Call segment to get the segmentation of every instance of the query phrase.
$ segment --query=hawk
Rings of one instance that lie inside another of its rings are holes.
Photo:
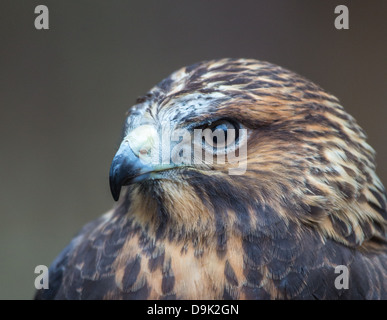
[[[367,144],[365,133],[351,116],[345,111],[336,98],[305,78],[273,64],[251,59],[219,59],[195,64],[178,70],[159,83],[129,109],[125,122],[121,144],[113,160],[110,171],[110,185],[113,197],[118,201],[112,210],[84,227],[52,264],[49,270],[49,289],[36,292],[36,299],[387,299],[387,227],[386,192],[375,171],[374,150]],[[204,157],[195,162],[155,163],[145,159],[156,150],[171,151],[182,139],[169,145],[159,138],[161,131],[167,127],[174,131],[183,130],[191,135],[180,150],[179,155],[189,145],[195,145],[197,151],[213,155],[213,160]],[[198,129],[227,134],[233,128],[234,153],[245,151],[245,156],[238,162],[246,168],[242,174],[231,174],[235,161],[216,161],[219,148],[226,156],[230,150],[217,146],[223,142],[216,136],[210,141],[191,138]],[[346,270],[346,281],[336,281]]]

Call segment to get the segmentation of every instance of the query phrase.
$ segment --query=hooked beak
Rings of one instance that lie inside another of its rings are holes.
[[[169,164],[164,164],[152,163],[152,154],[158,157],[157,146],[159,142],[158,133],[154,126],[150,125],[143,125],[134,129],[125,137],[112,161],[109,176],[110,187],[112,195],[116,202],[119,198],[122,186],[129,185],[150,178],[157,178],[161,176],[159,172],[173,168],[176,166]]]
[[[109,176],[110,189],[113,197],[115,201],[118,201],[120,193],[122,186],[131,184],[146,179],[151,174],[152,168],[141,161],[139,157],[135,154],[127,141],[124,141],[121,145],[114,158],[111,165]]]
[[[146,179],[154,169],[151,165],[150,153],[152,149],[157,142],[158,135],[154,126],[148,125],[142,125],[132,130],[123,140],[112,162],[109,175],[110,188],[113,197],[116,202],[119,198],[122,186],[127,185]]]

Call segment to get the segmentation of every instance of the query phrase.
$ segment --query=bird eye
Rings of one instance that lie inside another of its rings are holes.
[[[236,144],[238,140],[239,136],[239,126],[235,123],[228,120],[219,120],[212,123],[208,126],[203,128],[203,144],[207,144],[214,148],[225,148],[231,144]]]

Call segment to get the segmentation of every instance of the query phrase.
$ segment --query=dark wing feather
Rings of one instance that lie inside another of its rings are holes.
[[[35,292],[34,300],[51,300],[55,298],[62,284],[63,274],[67,264],[69,256],[72,252],[74,248],[74,241],[77,239],[74,239],[59,255],[53,262],[49,269],[49,289],[41,289]]]
[[[103,219],[101,216],[100,218],[93,221],[84,226],[81,230],[65,249],[61,252],[53,262],[49,268],[49,289],[41,289],[36,291],[34,298],[36,300],[42,300],[63,299],[64,297],[62,293],[65,285],[63,281],[66,272],[68,272],[69,265],[69,261],[73,258],[75,250],[83,241],[88,234],[99,225]]]

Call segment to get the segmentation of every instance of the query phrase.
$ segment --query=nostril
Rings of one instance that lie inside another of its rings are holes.
[[[142,155],[145,155],[149,152],[145,149],[140,149],[139,153]]]

